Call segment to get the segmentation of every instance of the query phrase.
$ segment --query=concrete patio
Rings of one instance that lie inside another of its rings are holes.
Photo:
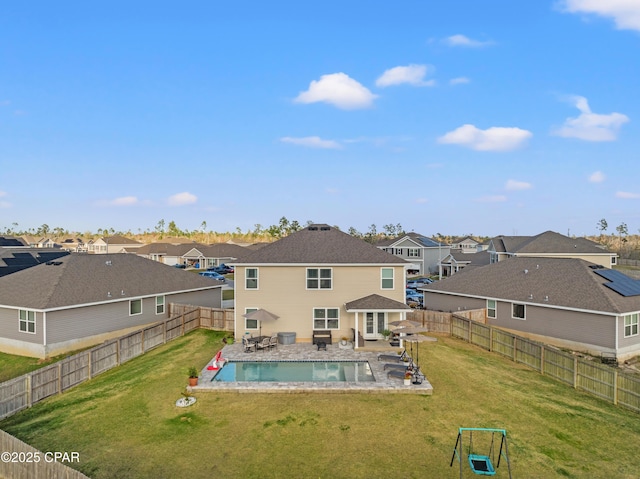
[[[245,353],[240,342],[224,346],[221,356],[229,361],[239,362],[260,361],[368,361],[374,378],[374,382],[230,382],[226,383],[211,381],[218,371],[209,370],[205,367],[200,374],[198,385],[192,388],[192,392],[219,392],[224,391],[242,393],[301,393],[305,392],[350,393],[356,392],[371,393],[407,393],[431,395],[434,389],[426,377],[422,383],[405,386],[402,379],[387,377],[387,371],[383,369],[385,362],[376,359],[381,352],[390,353],[400,350],[399,348],[390,348],[388,342],[381,341],[375,344],[372,343],[356,351],[352,348],[342,349],[337,343],[327,345],[326,350],[320,350],[310,343],[278,344],[277,349],[263,350]],[[425,376],[429,373],[422,367]]]

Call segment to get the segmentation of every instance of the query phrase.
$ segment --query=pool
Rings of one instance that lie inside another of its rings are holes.
[[[369,363],[365,361],[238,361],[228,361],[213,378],[212,382],[371,382],[375,381]]]

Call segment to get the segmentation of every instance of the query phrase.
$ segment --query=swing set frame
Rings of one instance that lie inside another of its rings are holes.
[[[458,459],[460,470],[460,478],[462,479],[463,475],[463,438],[465,433],[469,432],[469,444],[467,448],[467,457],[470,469],[475,475],[481,475],[492,476],[496,474],[496,470],[500,465],[501,458],[504,458],[507,464],[508,474],[508,478],[512,478],[509,458],[508,453],[506,430],[502,429],[488,428],[465,428],[461,427],[459,430],[450,465],[452,468],[454,460]],[[474,453],[473,446],[473,432],[491,432],[491,444],[489,452],[485,455]],[[496,458],[494,447],[494,439],[496,434],[500,434],[500,447],[497,456],[497,460],[495,469],[493,463]]]

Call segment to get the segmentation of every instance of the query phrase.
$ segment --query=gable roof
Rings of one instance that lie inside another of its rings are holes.
[[[439,243],[432,239],[418,233],[411,232],[400,236],[392,238],[387,238],[376,242],[376,247],[394,246],[398,243],[407,238],[411,239],[416,245],[420,247],[431,248],[436,248],[440,246],[449,246],[444,243]]]
[[[389,311],[408,310],[412,309],[408,305],[377,294],[372,294],[365,297],[361,298],[345,303],[345,308],[347,311],[362,310],[366,311],[377,310],[385,310]]]
[[[619,314],[640,311],[640,295],[625,297],[605,286],[608,280],[595,273],[594,264],[577,258],[547,258],[515,257],[504,261],[463,271],[450,277],[421,288],[426,293],[434,292],[464,296],[494,299],[565,308]]]
[[[111,245],[144,245],[140,242],[120,235],[115,235],[114,236],[102,237],[98,239],[107,244]]]
[[[247,252],[244,247],[232,244],[222,243],[217,243],[209,245],[192,242],[188,243],[177,244],[167,243],[152,243],[133,250],[134,254],[143,255],[156,254],[170,256],[182,256],[195,249],[205,257],[216,258],[227,258],[231,257],[236,258]]]
[[[407,262],[368,243],[363,240],[344,233],[333,227],[323,224],[313,224],[277,241],[264,246],[241,257],[235,264],[384,264],[407,265]]]
[[[114,301],[136,297],[219,288],[223,283],[134,255],[90,255],[74,253],[0,278],[0,305],[38,309],[53,309],[81,305]]]
[[[493,244],[496,252],[504,252],[520,254],[534,254],[538,253],[551,254],[555,253],[560,254],[592,254],[609,255],[614,254],[607,251],[600,245],[585,238],[573,238],[551,231],[547,231],[532,237],[511,236],[500,236],[492,239]]]

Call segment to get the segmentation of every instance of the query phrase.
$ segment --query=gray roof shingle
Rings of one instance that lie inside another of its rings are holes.
[[[408,305],[377,294],[372,294],[365,297],[354,300],[346,303],[345,307],[347,311],[356,310],[408,310],[412,309]]]
[[[591,267],[592,263],[576,258],[543,258],[515,257],[504,261],[471,269],[421,288],[427,293],[431,291],[451,293],[461,295],[551,305],[566,308],[606,312],[618,314],[640,311],[640,296],[624,297],[604,285],[609,281],[596,274]]]
[[[327,225],[320,224],[309,226],[277,241],[241,257],[234,264],[388,264],[405,265],[407,262],[360,239],[347,234]]]
[[[125,254],[103,255],[76,254],[72,253],[51,262],[32,267],[0,278],[0,305],[38,309],[48,309],[103,302],[116,299],[165,294],[181,291],[191,291],[221,287],[223,283],[134,255]],[[109,298],[107,293],[113,296]]]

